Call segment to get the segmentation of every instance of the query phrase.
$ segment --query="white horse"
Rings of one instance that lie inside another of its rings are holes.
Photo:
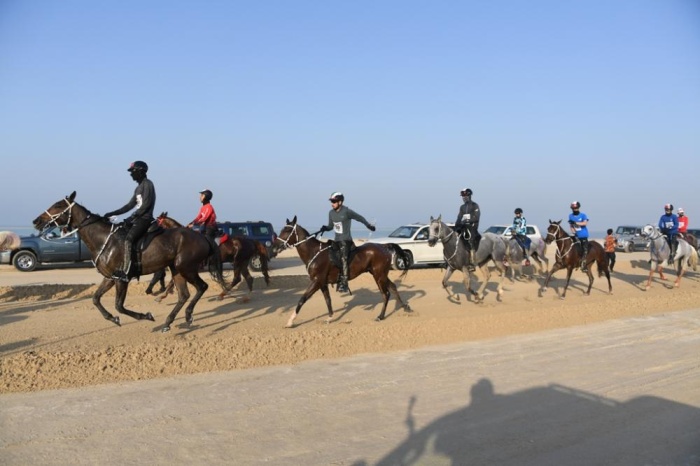
[[[549,269],[549,260],[545,255],[547,247],[546,242],[540,237],[531,240],[528,250],[528,255],[535,262],[538,275],[545,276]],[[523,249],[514,237],[510,238],[504,238],[507,248],[506,257],[513,272],[513,279],[516,275],[523,276],[522,265],[524,258]]]
[[[15,233],[11,231],[0,231],[0,251],[4,251],[13,250],[19,248],[21,241],[19,236]]]
[[[475,256],[476,264],[482,277],[482,284],[476,292],[470,288],[470,273],[467,267],[467,261],[469,253],[460,239],[458,234],[441,220],[441,216],[435,219],[431,216],[430,220],[428,244],[434,247],[439,240],[443,244],[444,257],[448,266],[442,281],[443,288],[447,291],[449,298],[459,301],[459,295],[451,293],[448,284],[449,278],[455,270],[461,270],[464,277],[464,283],[467,290],[474,298],[477,303],[483,302],[484,291],[490,278],[491,273],[488,266],[488,261],[494,261],[500,276],[497,289],[497,300],[501,301],[503,290],[502,284],[505,273],[504,258],[505,260],[506,247],[500,236],[486,232],[481,238]]]
[[[649,238],[650,242],[649,247],[652,265],[645,288],[645,290],[649,290],[651,286],[651,282],[655,271],[658,272],[661,280],[666,280],[663,271],[663,263],[667,261],[670,255],[670,247],[665,235],[662,234],[657,226],[647,225],[642,228],[642,236]],[[698,252],[687,242],[683,238],[677,237],[678,245],[673,265],[677,272],[677,276],[673,287],[679,287],[681,279],[689,265],[695,270],[697,269],[698,259]]]

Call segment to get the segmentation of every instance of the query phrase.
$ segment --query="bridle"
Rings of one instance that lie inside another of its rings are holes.
[[[443,228],[444,222],[439,222],[438,232],[436,236],[443,244],[443,245],[449,242],[451,236],[455,234],[455,232],[453,229],[448,235],[443,235]],[[447,263],[449,264],[450,260],[454,258],[457,254],[459,247],[460,242],[458,238],[457,239],[454,253],[448,258],[444,253],[443,256]],[[432,232],[432,227],[431,230]]]
[[[310,235],[303,239],[304,240],[299,240],[299,235],[297,231],[298,224],[295,223],[286,239],[283,239],[278,236],[278,241],[282,242],[285,249],[296,247],[311,239],[315,239],[317,235]],[[319,244],[319,249],[316,253],[311,259],[306,266],[307,272],[314,261],[322,252],[330,248],[330,245],[324,248],[320,242]],[[297,242],[291,244],[290,242],[292,235],[296,235]]]
[[[552,241],[557,242],[562,242],[561,248],[564,249],[563,241],[570,240],[571,242],[568,248],[564,253],[558,246],[556,255],[557,253],[558,258],[562,258],[568,254],[572,250],[574,246],[574,242],[573,238],[565,233],[562,229],[560,224],[556,223],[551,223],[551,225],[556,225],[556,232],[551,232],[547,229],[547,238],[548,240],[551,234]],[[554,234],[560,232],[564,235],[558,239]]]

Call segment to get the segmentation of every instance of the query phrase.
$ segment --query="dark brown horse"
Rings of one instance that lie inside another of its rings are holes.
[[[125,309],[124,304],[129,283],[111,279],[113,272],[120,267],[123,255],[125,232],[123,225],[114,225],[107,218],[92,213],[84,207],[75,202],[75,190],[71,195],[53,204],[33,221],[34,227],[41,231],[49,225],[65,226],[78,231],[81,238],[91,252],[93,262],[100,273],[105,277],[93,297],[93,302],[105,319],[120,325],[119,316],[113,316],[101,305],[101,297],[116,284],[115,306],[118,312],[139,320],[143,319],[155,321],[151,312],[144,314]],[[178,292],[178,301],[166,320],[162,332],[169,331],[172,323],[180,310],[191,296],[186,283],[192,284],[196,289],[196,293],[187,306],[185,320],[188,325],[192,324],[194,307],[209,286],[198,274],[200,264],[209,258],[210,272],[214,280],[223,283],[222,268],[218,249],[212,247],[203,235],[185,228],[175,228],[164,230],[152,239],[142,253],[141,260],[142,267],[141,274],[146,275],[168,267],[173,271],[173,279]]]
[[[339,274],[338,266],[334,264],[331,255],[332,242],[322,243],[298,224],[296,216],[291,222],[287,219],[286,224],[280,233],[275,244],[275,249],[283,249],[291,247],[296,247],[298,254],[305,265],[311,281],[298,303],[296,309],[287,322],[286,327],[291,328],[303,304],[320,288],[324,296],[328,311],[328,323],[332,319],[333,313],[328,284],[337,282]],[[380,321],[384,319],[390,293],[393,293],[401,307],[407,312],[411,310],[408,304],[403,302],[394,283],[389,279],[388,274],[391,269],[392,257],[390,249],[401,256],[405,263],[409,263],[411,258],[405,257],[404,251],[395,244],[386,244],[364,243],[356,248],[351,258],[349,266],[349,281],[366,272],[371,273],[383,297],[383,304],[381,312],[375,320]],[[401,278],[406,275],[407,269],[402,272]]]
[[[548,244],[555,242],[557,248],[555,257],[556,261],[554,265],[548,274],[540,292],[546,292],[548,284],[554,272],[563,268],[567,268],[567,274],[566,283],[560,299],[564,299],[570,280],[573,270],[580,267],[582,258],[578,242],[574,241],[574,238],[565,232],[561,225],[561,220],[554,222],[550,220],[545,241]],[[595,241],[589,241],[589,250],[586,256],[587,274],[589,279],[589,283],[585,295],[589,295],[594,280],[590,265],[594,262],[597,264],[599,278],[604,272],[607,279],[609,288],[609,293],[612,294],[612,288],[609,269],[603,246],[599,243]]]
[[[146,290],[145,289],[146,294],[151,294],[158,295],[162,293],[164,294],[155,300],[159,302],[165,297],[173,291],[174,285],[172,279],[166,288],[165,281],[166,269],[161,269],[153,274],[153,276]],[[158,225],[164,228],[183,228],[183,225],[168,216],[168,212],[166,211],[160,214],[156,219]],[[160,283],[160,289],[157,291],[153,291],[153,287],[158,283]]]
[[[268,286],[270,282],[269,269],[268,265],[269,261],[267,250],[259,241],[242,236],[230,237],[226,235],[221,238],[219,245],[221,262],[229,262],[233,265],[234,276],[230,285],[225,285],[225,281],[218,299],[223,299],[244,277],[249,290],[248,296],[244,297],[242,301],[247,302],[253,290],[254,278],[250,275],[249,268],[251,260],[255,257],[259,257],[261,264],[261,271]],[[155,273],[150,283],[146,293],[160,280],[162,289],[158,293],[164,293],[163,297],[172,291],[173,286],[171,281],[166,288],[164,285],[165,269]],[[167,212],[163,212],[155,219],[163,228],[174,228],[183,227],[180,223],[169,217]],[[155,299],[160,302],[162,297]]]

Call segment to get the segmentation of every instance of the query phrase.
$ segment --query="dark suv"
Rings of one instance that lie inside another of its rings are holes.
[[[217,228],[230,236],[245,236],[258,241],[267,248],[269,260],[276,256],[272,248],[277,236],[271,224],[263,221],[248,221],[244,222],[217,222]],[[251,268],[256,271],[261,271],[261,264],[259,258],[255,257],[250,262]]]

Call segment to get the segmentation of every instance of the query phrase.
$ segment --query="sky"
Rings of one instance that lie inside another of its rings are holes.
[[[277,228],[296,215],[300,224],[312,231],[327,221],[331,192],[344,192],[347,205],[384,230],[441,215],[449,222],[456,220],[462,188],[471,188],[482,212],[480,231],[492,224],[511,224],[514,209],[521,206],[528,221],[545,229],[549,221],[567,218],[571,201],[578,200],[593,232],[624,224],[656,223],[668,201],[686,210],[691,228],[700,225],[698,178],[700,147],[700,2],[693,0],[547,0],[445,1],[383,0],[333,1],[35,0],[0,0],[0,157],[4,166],[0,192],[0,225],[25,226],[53,203],[76,190],[78,203],[99,214],[119,208],[128,202],[136,186],[126,170],[134,160],[146,161],[157,192],[156,214],[165,211],[184,224],[195,218],[200,206],[198,191],[210,188],[219,220],[266,220]]]

